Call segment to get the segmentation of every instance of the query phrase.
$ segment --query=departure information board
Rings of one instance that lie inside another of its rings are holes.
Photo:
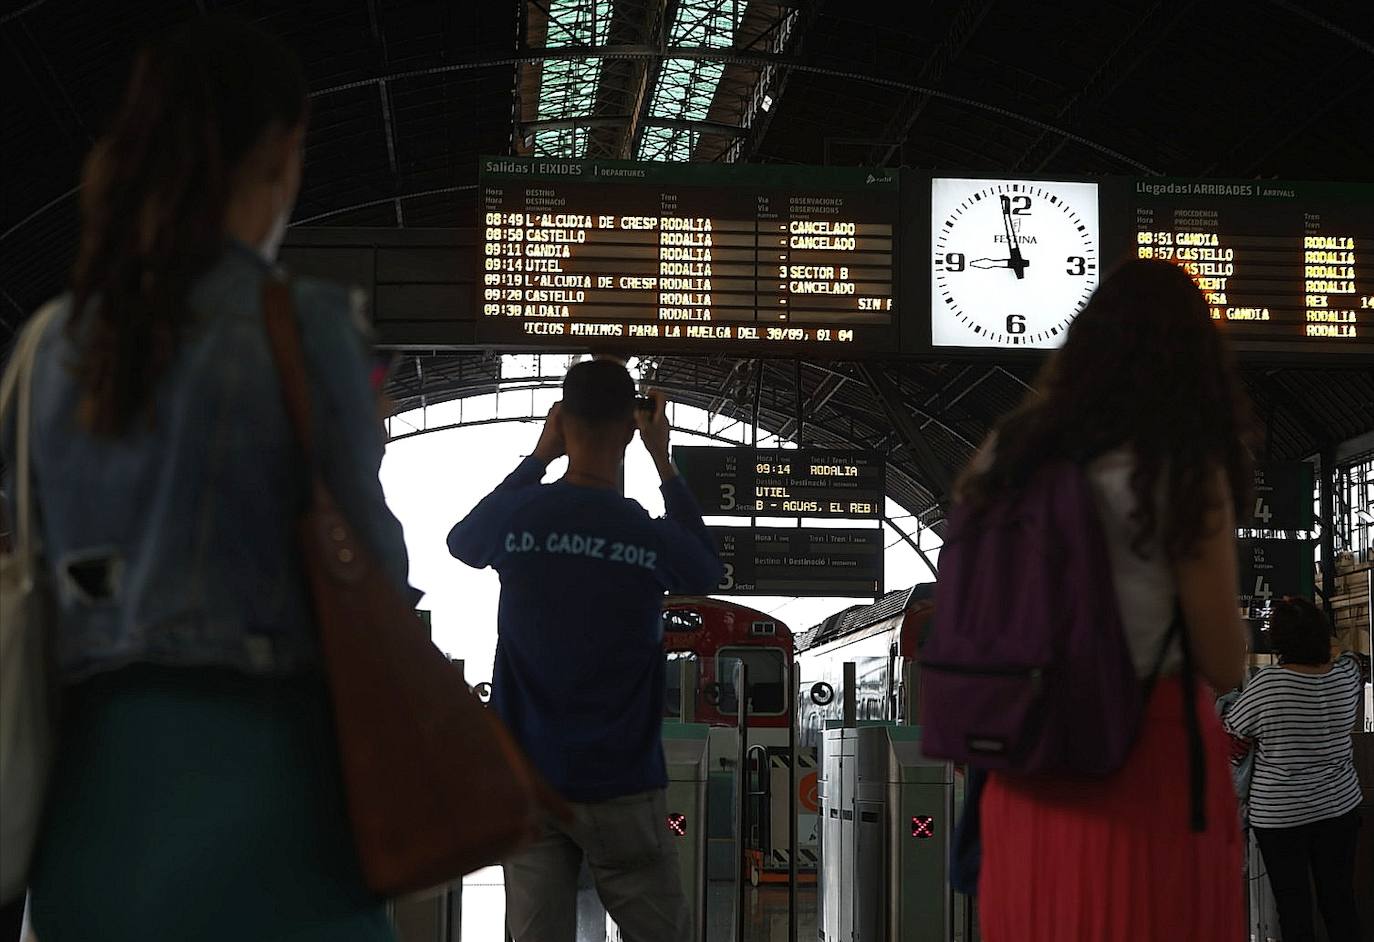
[[[1038,355],[1063,343],[1072,320],[1115,265],[1130,258],[1163,259],[1186,269],[1205,296],[1211,315],[1241,354],[1357,359],[1374,354],[1374,182],[1235,181],[1118,176],[1089,179],[950,176],[882,169],[486,157],[480,160],[475,310],[457,315],[475,344],[490,349],[594,350],[621,353],[783,354],[842,360],[887,357]],[[380,312],[391,293],[377,293]]]
[[[843,529],[715,527],[709,529],[716,541],[725,573],[718,590],[722,594],[815,597],[875,597],[883,593],[884,538],[882,529]]]
[[[1131,198],[1136,256],[1172,261],[1188,270],[1207,299],[1213,319],[1245,350],[1264,344],[1333,351],[1374,344],[1374,184],[1180,180],[1147,178],[1135,180]]]
[[[874,519],[881,517],[885,491],[884,464],[880,456],[867,452],[812,449],[757,449],[749,447],[676,446],[673,450],[673,461],[707,516],[723,515]]]
[[[855,350],[896,351],[895,248],[898,219],[898,177],[895,170],[626,162],[529,158],[483,158],[480,172],[481,252],[476,340],[492,346],[605,347],[621,344],[631,349],[825,348],[838,357]]]

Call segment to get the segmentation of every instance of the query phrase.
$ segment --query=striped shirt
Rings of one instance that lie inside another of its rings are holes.
[[[1225,725],[1233,734],[1255,741],[1255,764],[1250,793],[1250,822],[1256,828],[1288,828],[1341,816],[1358,807],[1363,797],[1353,763],[1352,733],[1363,685],[1357,661],[1348,654],[1337,660],[1329,672],[1309,675],[1278,666],[1262,669],[1251,679],[1225,717]]]

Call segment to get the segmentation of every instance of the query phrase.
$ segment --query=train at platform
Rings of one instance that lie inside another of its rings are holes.
[[[918,650],[933,625],[935,583],[924,583],[887,593],[873,603],[847,608],[798,635],[796,658],[801,679],[796,708],[799,719],[798,742],[802,747],[817,748],[827,723],[841,720],[844,700],[843,666],[847,661],[855,664],[855,719],[860,720],[883,720],[903,724],[916,722],[920,717],[905,715],[916,708],[904,689],[913,673],[905,669],[918,663]]]
[[[729,880],[738,866],[752,884],[787,881],[791,863],[788,827],[791,742],[795,716],[793,672],[795,641],[787,624],[760,611],[732,602],[704,597],[668,597],[662,608],[663,645],[666,664],[664,720],[697,722],[709,726],[710,774],[707,803],[713,809],[708,836],[708,876],[714,880]],[[798,750],[797,802],[798,822],[797,864],[800,880],[814,881],[817,862],[817,775],[814,749]],[[748,793],[742,859],[736,859],[731,815],[741,783]],[[736,688],[736,664],[746,665],[745,716],[747,760],[743,776],[739,774],[740,693]],[[683,683],[694,685],[684,698]]]

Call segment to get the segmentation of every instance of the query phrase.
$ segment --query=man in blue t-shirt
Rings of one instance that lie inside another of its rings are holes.
[[[600,897],[627,942],[674,942],[687,938],[689,919],[674,846],[666,824],[666,771],[661,736],[665,665],[661,644],[660,608],[664,592],[703,594],[717,587],[723,570],[695,501],[669,460],[665,399],[656,391],[638,408],[633,381],[623,365],[609,359],[578,362],[565,376],[562,401],[551,410],[535,450],[448,535],[449,552],[469,566],[494,568],[502,578],[492,704],[547,780],[575,806],[574,823],[549,822],[535,844],[504,863],[508,925],[515,942],[572,942],[575,930],[577,878],[585,857]],[[620,493],[620,468],[636,427],[659,472],[667,516],[656,520]],[[568,469],[559,482],[541,484],[547,464],[567,453]]]

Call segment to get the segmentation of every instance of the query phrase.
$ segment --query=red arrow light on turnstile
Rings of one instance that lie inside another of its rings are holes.
[[[930,839],[934,837],[934,820],[932,816],[924,815],[918,815],[911,818],[911,833],[914,838],[921,839]]]
[[[667,815],[666,820],[666,826],[670,832],[679,837],[685,837],[687,833],[687,819],[686,815],[674,812]]]

